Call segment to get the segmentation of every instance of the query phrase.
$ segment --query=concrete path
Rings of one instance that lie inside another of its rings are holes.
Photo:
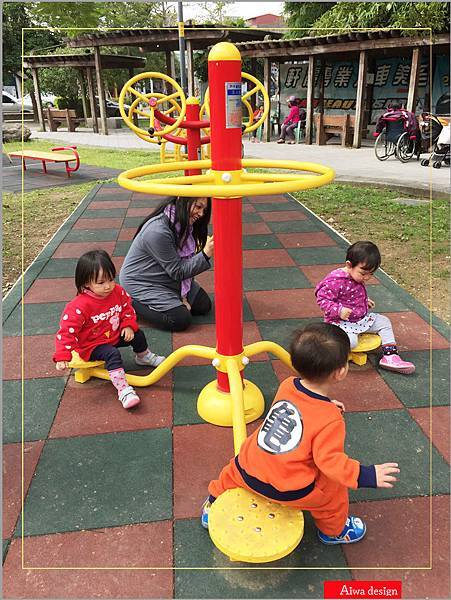
[[[414,159],[404,164],[393,157],[382,163],[376,159],[371,141],[365,141],[369,146],[358,149],[344,148],[337,144],[330,144],[323,146],[299,144],[295,145],[280,145],[275,142],[253,144],[244,138],[245,157],[250,157],[280,160],[289,159],[323,164],[334,168],[336,172],[336,180],[340,182],[350,182],[399,189],[400,193],[407,193],[424,197],[449,197],[450,189],[450,172],[448,166],[437,169],[423,167]],[[50,132],[33,132],[33,139],[37,138],[80,145],[100,146],[109,148],[146,149],[151,152],[159,152],[159,145],[146,143],[129,130],[125,128],[113,131],[107,136],[94,134],[89,130],[82,130],[72,133],[66,131]]]

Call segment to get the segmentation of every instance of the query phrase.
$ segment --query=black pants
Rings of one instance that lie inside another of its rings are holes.
[[[192,316],[198,316],[207,314],[211,310],[212,304],[210,298],[203,288],[199,288],[198,292],[195,297],[191,305],[191,311],[189,311],[185,305],[181,305],[166,311],[158,311],[151,309],[147,306],[135,300],[132,303],[137,315],[149,323],[156,328],[172,332],[182,331],[188,328],[192,321]]]
[[[119,368],[123,368],[123,364],[121,355],[118,349],[120,347],[132,346],[133,352],[138,353],[146,351],[148,346],[144,333],[139,329],[134,334],[134,339],[127,343],[122,337],[116,345],[108,344],[103,344],[95,348],[91,353],[90,360],[105,360],[105,368],[109,371],[114,370]]]

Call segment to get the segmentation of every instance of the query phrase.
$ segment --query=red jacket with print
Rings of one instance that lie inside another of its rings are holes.
[[[60,321],[60,327],[55,340],[56,351],[53,356],[54,362],[65,361],[70,361],[72,357],[72,351],[76,351],[83,360],[89,360],[92,351],[98,346],[104,344],[117,344],[120,339],[120,332],[126,327],[131,327],[135,333],[138,329],[135,311],[131,305],[130,297],[121,286],[116,284],[111,293],[106,297],[101,297],[88,292],[77,295],[73,300],[66,305]]]

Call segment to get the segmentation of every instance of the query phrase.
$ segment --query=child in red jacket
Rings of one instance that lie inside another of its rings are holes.
[[[149,350],[144,333],[138,327],[135,312],[131,304],[130,297],[123,288],[115,283],[116,269],[109,255],[103,250],[94,250],[83,254],[78,261],[75,272],[75,282],[78,294],[64,309],[55,342],[56,348],[53,358],[57,370],[66,370],[72,357],[72,351],[76,351],[84,361],[103,360],[112,382],[118,391],[118,396],[124,408],[128,409],[138,404],[140,400],[132,387],[127,384],[119,347],[131,345],[136,355],[135,360],[138,365],[157,367],[166,357],[156,355]]]
[[[270,410],[261,427],[244,441],[238,454],[221,472],[218,479],[211,481],[208,488],[210,495],[203,507],[201,522],[208,529],[208,513],[212,502],[228,489],[239,487],[250,490],[278,503],[310,511],[317,527],[319,539],[327,545],[358,542],[366,534],[366,525],[360,518],[349,515],[348,488],[369,487],[391,487],[396,478],[391,474],[400,472],[396,463],[366,466],[347,456],[344,451],[345,434],[344,405],[328,397],[335,384],[344,379],[348,371],[349,340],[346,333],[331,323],[312,324],[296,334],[291,345],[291,362],[302,378],[291,377],[282,382]]]

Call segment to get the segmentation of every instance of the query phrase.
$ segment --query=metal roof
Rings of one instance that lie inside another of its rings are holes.
[[[95,67],[95,58],[93,53],[87,52],[83,54],[65,54],[24,56],[24,67],[28,68],[47,67]],[[142,57],[138,57],[110,54],[101,54],[101,65],[103,69],[124,68],[140,68],[145,66],[146,59]]]

